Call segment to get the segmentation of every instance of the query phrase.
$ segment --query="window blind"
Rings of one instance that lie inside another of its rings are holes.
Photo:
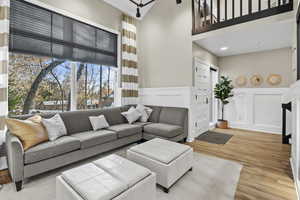
[[[65,16],[27,2],[20,0],[11,0],[10,23],[10,41],[9,43],[10,51],[18,53],[24,53],[70,60],[75,61],[98,64],[117,67],[117,42],[118,38],[116,34],[109,32],[93,26]]]

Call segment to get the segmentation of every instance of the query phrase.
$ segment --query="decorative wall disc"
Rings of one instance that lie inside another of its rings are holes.
[[[263,77],[261,75],[255,74],[257,75],[253,75],[250,80],[250,81],[252,85],[258,87],[256,86],[260,86],[263,82]]]
[[[236,85],[239,87],[241,87],[246,86],[247,82],[247,80],[246,76],[242,75],[241,75],[237,77],[235,81]]]
[[[267,82],[271,85],[276,86],[274,85],[278,85],[282,82],[282,78],[281,75],[277,74],[270,74],[267,79]]]

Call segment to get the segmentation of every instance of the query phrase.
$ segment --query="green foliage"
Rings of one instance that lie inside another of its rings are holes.
[[[221,76],[219,83],[217,83],[214,89],[215,98],[219,99],[221,101],[222,105],[222,120],[224,120],[224,105],[228,104],[229,103],[228,98],[233,97],[232,91],[234,87],[233,88],[232,82],[233,81],[228,78],[229,77]]]
[[[8,87],[8,106],[10,111],[12,110],[16,110],[19,104],[22,103],[22,98],[18,93],[18,92],[14,90],[10,87]]]

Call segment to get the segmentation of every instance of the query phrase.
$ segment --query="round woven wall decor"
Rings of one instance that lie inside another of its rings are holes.
[[[252,86],[256,86],[256,87],[261,85],[263,82],[263,77],[261,75],[255,74],[257,75],[253,75],[250,80],[250,81],[252,85]]]
[[[282,78],[281,75],[277,74],[270,74],[267,79],[267,81],[270,85],[274,86],[278,85],[282,82]]]
[[[247,82],[247,80],[246,76],[242,75],[241,75],[237,77],[235,81],[236,85],[239,87],[241,87],[246,86]]]

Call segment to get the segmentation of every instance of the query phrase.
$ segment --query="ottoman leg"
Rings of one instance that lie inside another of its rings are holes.
[[[22,188],[22,181],[19,181],[15,182],[16,191],[19,192]]]
[[[167,188],[163,187],[163,191],[166,193],[169,193],[169,188]]]

